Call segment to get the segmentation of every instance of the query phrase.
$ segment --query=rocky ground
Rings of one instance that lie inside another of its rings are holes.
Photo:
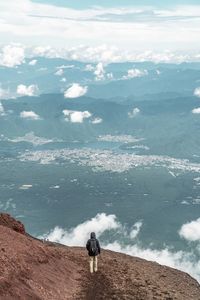
[[[200,300],[200,285],[186,273],[145,260],[118,253],[103,250],[99,260],[99,272],[92,274],[89,273],[88,257],[84,248],[74,247],[67,247],[62,245],[45,242],[35,239],[26,233],[23,224],[19,223],[8,215],[0,213],[0,299],[7,300],[12,299],[16,300],[43,299],[45,300],[86,299],[96,300],[101,299],[133,299],[137,300],[159,299],[172,300],[176,299],[181,300]]]

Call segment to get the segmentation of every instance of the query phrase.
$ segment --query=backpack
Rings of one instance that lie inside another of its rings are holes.
[[[98,251],[97,247],[97,243],[95,239],[91,239],[93,240],[90,240],[90,254],[95,256],[96,255]]]

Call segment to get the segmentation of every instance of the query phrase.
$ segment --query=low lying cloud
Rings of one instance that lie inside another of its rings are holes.
[[[186,272],[200,281],[200,263],[198,263],[198,258],[193,252],[179,251],[174,251],[171,246],[170,248],[166,247],[162,249],[154,249],[142,247],[140,241],[138,240],[140,231],[142,227],[142,221],[137,221],[129,231],[126,226],[120,223],[117,219],[115,215],[107,215],[104,213],[99,213],[94,217],[70,229],[64,229],[57,226],[50,232],[38,238],[46,238],[51,241],[60,243],[71,246],[85,246],[86,242],[90,235],[91,230],[92,231],[96,232],[97,237],[100,238],[101,244],[103,248],[118,252],[120,252],[146,259],[151,261],[155,261],[163,265],[169,266]],[[111,233],[108,241],[103,241],[103,237],[102,234],[107,233]],[[199,230],[200,222],[200,218],[195,223],[198,227],[193,228],[193,235],[195,230],[194,229]],[[197,239],[197,233],[194,238]]]
[[[102,123],[103,119],[102,121],[102,118],[96,117],[98,118],[94,118],[91,122],[93,124],[98,124]]]
[[[200,114],[200,107],[196,108],[195,107],[192,111],[193,114]]]
[[[3,66],[12,68],[21,64],[24,62],[25,56],[24,48],[18,45],[8,45],[3,47],[1,52],[0,53],[0,65]]]
[[[83,123],[84,119],[90,118],[93,115],[88,111],[79,111],[67,110],[63,110],[63,115],[64,113],[65,119],[68,123],[69,121],[73,123]]]
[[[20,113],[20,117],[24,119],[33,120],[41,120],[40,116],[34,112],[32,111],[23,111]]]
[[[194,96],[200,97],[200,87],[197,87],[194,91]]]
[[[95,79],[96,81],[103,80],[104,80],[105,76],[105,72],[104,67],[102,62],[99,62],[96,66],[95,70],[94,71]]]
[[[113,79],[113,74],[112,72],[108,73],[107,74],[104,68],[104,64],[101,62],[100,62],[96,65],[95,69],[92,65],[87,65],[87,70],[91,70],[90,71],[94,70],[95,80],[97,81],[106,80],[104,79],[111,80]]]
[[[64,73],[63,69],[61,68],[57,70],[54,74],[57,76],[62,76]]]
[[[129,118],[133,118],[139,114],[140,113],[140,109],[139,108],[135,108],[130,112],[128,112],[128,114]]]
[[[31,184],[24,184],[20,186],[19,189],[22,190],[27,190],[31,188],[32,188],[33,185]]]
[[[17,86],[17,94],[21,96],[35,96],[37,95],[39,90],[37,85],[35,85],[33,84],[28,86],[21,84]]]
[[[94,71],[95,69],[95,67],[93,65],[89,64],[86,65],[84,70],[90,72]]]
[[[179,235],[183,238],[189,241],[199,241],[200,243],[200,218],[197,218],[199,219],[187,223],[183,225],[182,226],[179,232]]]
[[[89,238],[91,231],[93,231],[99,236],[107,230],[117,229],[117,228],[121,226],[117,221],[115,215],[107,215],[104,213],[100,213],[91,219],[84,222],[76,227],[72,228],[68,230],[65,230],[57,226],[50,233],[45,235],[44,237],[48,238],[50,241],[57,242],[67,245],[76,246],[82,246],[86,244],[88,238]]]
[[[86,94],[88,90],[88,88],[89,87],[85,86],[84,87],[77,83],[73,83],[71,87],[67,89],[64,93],[64,97],[67,98],[77,98],[82,96]]]
[[[29,64],[30,65],[32,66],[36,65],[37,61],[38,60],[34,59],[30,61]]]
[[[141,221],[137,221],[139,222],[136,222],[133,226],[129,235],[131,239],[135,239],[138,235],[142,226],[142,222]]]
[[[125,75],[124,74],[123,79],[129,79],[133,78],[140,77],[148,75],[148,71],[146,70],[133,69],[129,69],[127,72],[127,75]]]

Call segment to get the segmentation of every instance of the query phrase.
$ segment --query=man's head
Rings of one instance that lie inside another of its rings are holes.
[[[90,237],[92,238],[96,238],[95,232],[91,232]]]

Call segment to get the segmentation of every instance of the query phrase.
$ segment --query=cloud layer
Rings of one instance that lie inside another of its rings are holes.
[[[167,9],[162,10],[155,7],[144,6],[116,7],[118,6],[108,8],[100,7],[79,10],[66,7],[58,7],[48,4],[35,3],[29,0],[7,0],[0,3],[0,17],[1,23],[0,30],[2,43],[5,44],[13,41],[24,44],[42,47],[48,45],[52,46],[57,45],[61,48],[68,44],[72,53],[74,47],[79,47],[80,45],[89,45],[87,52],[78,55],[90,57],[96,56],[95,47],[99,47],[101,40],[104,45],[108,45],[113,51],[108,50],[102,51],[102,61],[106,61],[111,60],[116,61],[118,57],[113,45],[121,49],[134,51],[140,53],[148,50],[157,49],[162,52],[167,49],[171,51],[177,51],[186,53],[194,51],[199,51],[200,5],[175,5]],[[3,65],[12,66],[17,65],[19,61],[23,60],[23,52],[19,52],[16,59],[13,61],[10,54],[7,59],[1,59]],[[77,59],[76,53],[73,53],[72,59]],[[82,52],[80,47],[79,52]]]
[[[85,245],[92,229],[93,232],[94,230],[99,237],[104,231],[118,228],[120,225],[116,220],[116,216],[114,215],[107,215],[104,213],[100,213],[102,214],[98,214],[93,218],[84,222],[76,227],[68,230],[65,230],[59,227],[54,227],[56,228],[44,237],[48,238],[50,241],[59,242],[67,245],[76,246]]]
[[[159,250],[150,248],[145,248],[140,245],[139,238],[140,231],[142,227],[142,221],[137,221],[129,231],[127,227],[120,223],[117,219],[115,215],[107,215],[104,213],[99,213],[94,217],[80,224],[73,228],[68,229],[64,229],[57,226],[50,232],[40,237],[49,239],[51,241],[60,243],[71,246],[85,246],[86,242],[90,235],[90,231],[95,231],[101,242],[102,247],[114,251],[120,252],[158,262],[158,263],[179,269],[191,274],[193,276],[198,280],[200,280],[200,265],[197,258],[193,252],[175,251],[171,250],[167,247]],[[100,237],[107,232],[110,232],[110,240],[103,242],[103,238]],[[198,222],[198,226],[200,226],[199,219]]]

